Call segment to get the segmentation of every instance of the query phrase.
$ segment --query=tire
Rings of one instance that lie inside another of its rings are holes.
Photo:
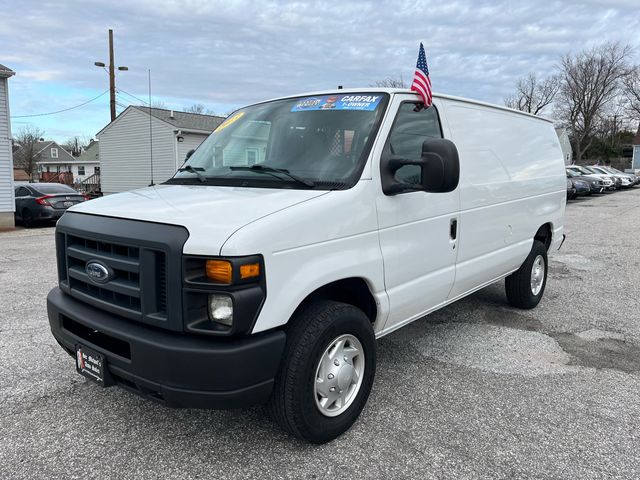
[[[25,228],[30,228],[34,226],[33,214],[31,212],[28,208],[24,208],[21,213],[22,222]]]
[[[348,430],[357,419],[366,403],[374,381],[376,362],[376,341],[371,322],[361,310],[350,305],[333,301],[318,301],[305,306],[295,314],[287,333],[287,342],[281,368],[275,379],[274,391],[267,407],[271,416],[280,427],[297,437],[316,444],[329,442]],[[342,338],[346,340],[344,354],[340,353],[341,358],[335,358],[327,364],[329,348]],[[319,391],[328,391],[328,388],[343,389],[342,402],[330,403],[330,397],[322,397]],[[356,386],[352,371],[361,368]],[[360,353],[354,356],[349,363],[346,359],[359,349]],[[317,381],[318,376],[322,378],[322,382]]]
[[[523,309],[531,309],[537,306],[543,296],[546,285],[548,268],[547,252],[544,244],[538,240],[534,240],[531,251],[526,259],[519,269],[506,278],[505,283],[507,298],[510,304],[515,307]],[[534,267],[537,272],[535,285],[534,282]],[[539,274],[543,274],[541,279]]]

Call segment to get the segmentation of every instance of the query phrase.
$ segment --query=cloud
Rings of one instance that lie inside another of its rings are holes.
[[[221,113],[234,107],[272,97],[317,89],[366,86],[381,78],[401,75],[408,80],[412,77],[419,41],[425,43],[435,90],[497,103],[512,90],[517,78],[533,70],[541,75],[552,72],[561,54],[611,40],[640,45],[640,5],[635,1],[611,0],[573,1],[415,1],[380,2],[362,1],[265,2],[204,0],[139,0],[40,2],[33,0],[0,0],[3,10],[16,13],[0,17],[0,54],[10,53],[0,60],[18,72],[12,79],[12,114],[28,114],[65,108],[93,97],[108,87],[106,73],[93,65],[94,61],[108,62],[107,28],[115,29],[116,65],[127,65],[130,71],[118,74],[117,84],[123,91],[147,99],[147,71],[151,70],[153,95],[174,109],[200,102]],[[88,129],[78,133],[96,133],[108,120],[108,99],[101,99],[85,107],[54,118],[37,120],[59,130]],[[123,104],[140,102],[122,92],[117,100]]]

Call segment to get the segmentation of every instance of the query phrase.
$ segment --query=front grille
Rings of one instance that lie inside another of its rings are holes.
[[[60,263],[66,267],[65,272],[61,272],[61,281],[67,284],[71,295],[101,308],[131,319],[140,320],[145,316],[150,316],[157,321],[166,318],[167,306],[167,291],[166,258],[165,252],[122,242],[105,241],[75,234],[68,234],[59,239],[64,242],[64,256]],[[85,270],[85,265],[91,261],[96,261],[108,267],[112,273],[112,278],[104,284],[97,283],[91,279]]]
[[[184,227],[141,221],[68,212],[57,222],[56,235],[57,258],[60,288],[65,293],[91,306],[122,318],[144,323],[160,328],[180,331],[184,329],[182,317],[182,251],[189,233]],[[108,273],[108,281],[99,282],[87,272],[94,274],[101,268],[86,269],[87,263],[97,261]]]

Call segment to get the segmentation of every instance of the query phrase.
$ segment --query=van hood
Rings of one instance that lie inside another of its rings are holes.
[[[185,244],[185,253],[212,255],[218,254],[223,244],[235,231],[252,222],[268,215],[295,205],[329,193],[329,191],[209,186],[175,185],[159,185],[157,186],[107,196],[81,203],[68,210],[72,212],[184,226],[196,240],[197,245],[207,245],[206,252],[188,252]]]

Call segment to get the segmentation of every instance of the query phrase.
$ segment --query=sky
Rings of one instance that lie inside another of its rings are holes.
[[[178,111],[198,102],[221,116],[241,106],[274,97],[337,87],[366,87],[385,77],[401,77],[409,83],[413,75],[420,41],[425,45],[434,91],[498,103],[511,93],[518,78],[532,72],[544,76],[553,72],[561,55],[612,40],[636,46],[636,62],[640,62],[640,0],[534,1],[417,1],[373,2],[367,1],[309,2],[186,0],[66,1],[0,0],[0,23],[0,62],[16,72],[9,84],[13,133],[28,124],[44,130],[46,138],[63,142],[73,136],[92,137],[109,122],[109,98],[108,93],[83,106],[60,114],[22,117],[70,108],[95,98],[108,89],[108,73],[93,64],[97,61],[108,63],[108,28],[114,29],[116,66],[127,66],[130,70],[117,73],[118,113],[130,104],[140,104],[148,99],[148,73],[150,69],[152,100]]]

